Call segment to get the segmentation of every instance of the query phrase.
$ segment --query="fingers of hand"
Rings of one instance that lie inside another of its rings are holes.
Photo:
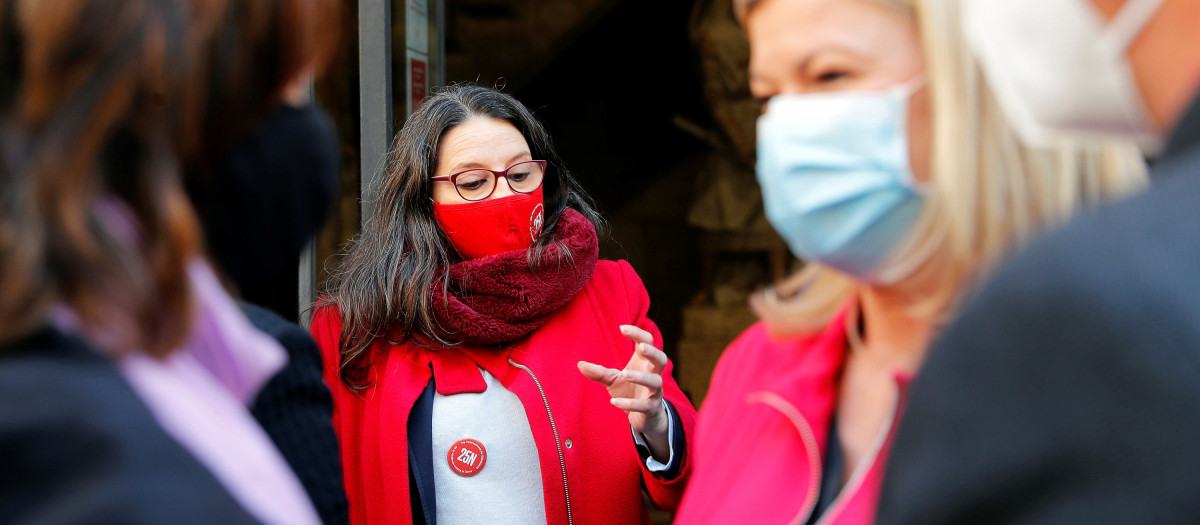
[[[619,398],[612,398],[610,401],[613,406],[629,412],[639,412],[645,414],[649,417],[657,414],[657,411],[662,409],[662,402],[658,399],[641,399]]]
[[[666,354],[660,350],[648,344],[638,344],[635,353],[645,359],[650,365],[650,371],[657,373],[661,373],[665,368],[668,362]]]
[[[590,380],[599,382],[607,386],[611,386],[624,379],[620,371],[584,361],[580,361],[577,365],[582,375]]]
[[[654,340],[652,334],[645,330],[633,325],[622,325],[619,327],[623,336],[637,343],[643,343],[649,345],[654,345]]]
[[[645,387],[651,391],[651,398],[661,398],[663,385],[663,380],[661,374],[629,370],[622,372],[624,379],[630,382]]]

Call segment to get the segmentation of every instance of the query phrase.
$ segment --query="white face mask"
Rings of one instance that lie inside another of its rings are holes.
[[[924,192],[911,173],[907,133],[909,100],[924,84],[924,78],[880,92],[846,92],[773,96],[758,123],[758,161],[756,169],[768,220],[797,256],[809,262],[819,262],[866,283],[893,284],[912,273],[916,266],[898,267],[887,260],[908,236],[924,207]]]
[[[1146,151],[1153,153],[1161,147],[1162,135],[1151,126],[1125,53],[1127,48],[1161,6],[1163,0],[1129,0],[1111,23],[1107,23],[1087,0],[962,0],[962,19],[965,35],[994,92],[1020,139],[1032,147],[1051,147],[1082,138],[1124,138],[1138,141]]]

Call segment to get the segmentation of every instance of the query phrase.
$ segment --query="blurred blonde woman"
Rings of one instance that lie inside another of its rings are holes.
[[[1019,144],[962,40],[955,0],[735,0],[735,9],[751,39],[750,88],[765,104],[758,126],[758,174],[768,218],[796,255],[809,263],[800,273],[751,301],[761,319],[729,347],[717,367],[696,433],[693,477],[678,516],[678,523],[872,523],[890,438],[907,383],[918,372],[928,346],[969,286],[1008,252],[1083,209],[1142,187],[1146,169],[1134,144],[1086,142],[1055,150],[1034,150]]]

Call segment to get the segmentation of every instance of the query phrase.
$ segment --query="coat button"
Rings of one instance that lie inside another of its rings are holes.
[[[565,444],[566,448],[570,449],[573,447],[573,443],[572,440],[568,439],[565,442]]]

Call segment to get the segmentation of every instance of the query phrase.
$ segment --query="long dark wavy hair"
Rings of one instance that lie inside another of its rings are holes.
[[[551,263],[542,259],[548,244],[557,245],[555,265],[563,259],[573,264],[572,254],[554,235],[561,215],[568,207],[579,212],[602,233],[605,225],[591,200],[559,159],[548,133],[528,109],[508,94],[476,85],[462,84],[447,87],[424,102],[396,135],[385,174],[375,192],[378,198],[361,234],[350,242],[341,263],[330,277],[322,304],[337,304],[343,325],[339,348],[341,358],[339,376],[351,388],[365,388],[369,359],[367,352],[374,341],[397,334],[397,344],[415,339],[446,347],[461,343],[438,336],[431,292],[440,273],[440,294],[448,293],[448,278],[442,270],[460,258],[434,219],[432,182],[443,138],[449,130],[475,117],[505,120],[517,128],[525,138],[535,159],[549,161],[548,173],[543,185],[545,220],[544,231],[529,250],[529,264]]]
[[[180,95],[193,62],[187,41],[190,3],[178,0],[7,0],[0,3],[0,342],[11,342],[47,324],[56,306],[72,311],[81,333],[100,346],[119,352],[134,350],[162,357],[178,346],[191,329],[193,301],[185,266],[200,253],[198,225],[182,189],[171,131],[183,112]]]

